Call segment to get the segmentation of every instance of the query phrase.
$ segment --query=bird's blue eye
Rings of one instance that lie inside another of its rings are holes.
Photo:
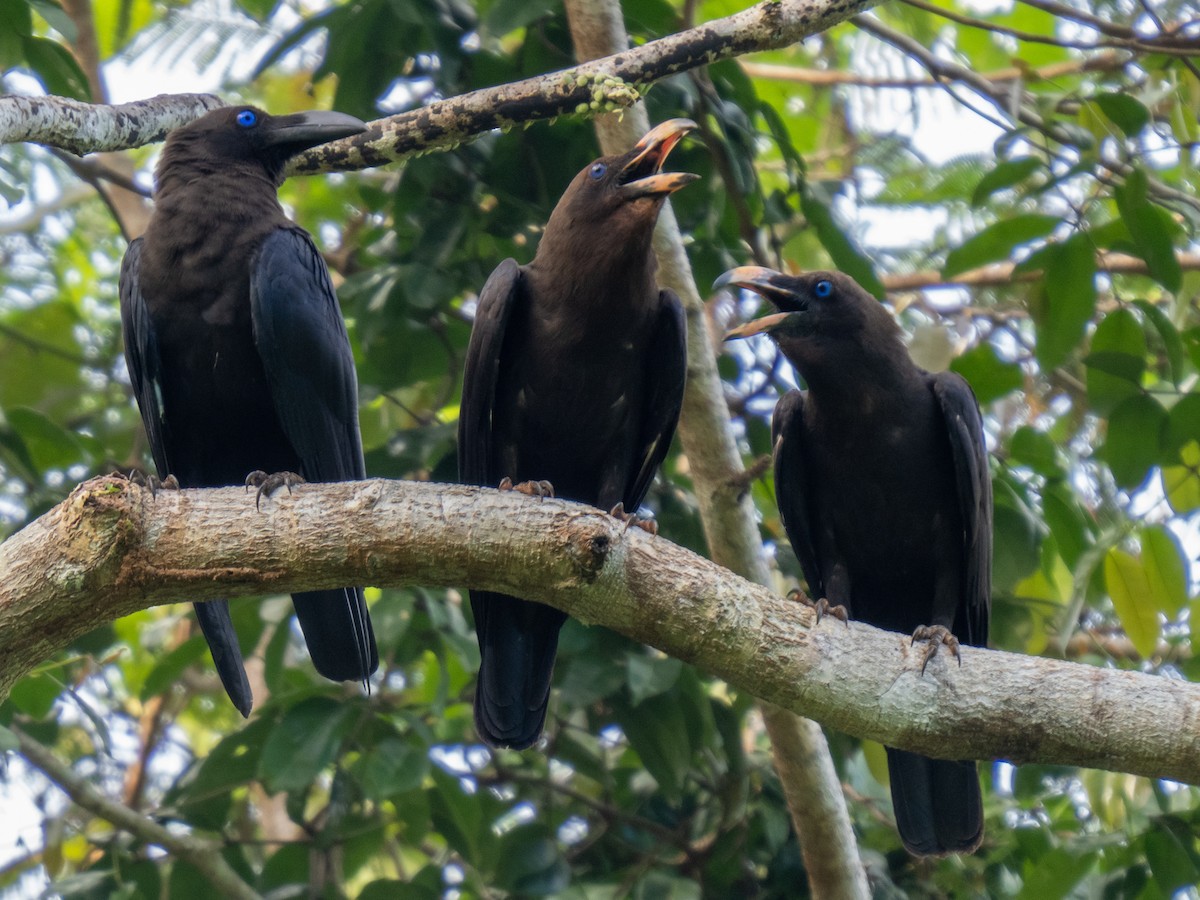
[[[598,180],[606,174],[607,170],[607,166],[603,163],[598,162],[593,165],[589,171],[590,177],[596,180]]]
[[[236,121],[238,125],[244,128],[249,128],[254,126],[258,123],[258,118],[254,111],[248,109],[240,111],[236,117]]]
[[[826,280],[821,280],[816,283],[814,287],[814,293],[819,298],[824,298],[829,297],[832,293],[833,287],[830,281]]]

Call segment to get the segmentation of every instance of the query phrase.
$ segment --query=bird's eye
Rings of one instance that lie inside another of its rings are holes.
[[[603,163],[598,162],[593,165],[589,171],[590,177],[593,179],[598,180],[606,174],[607,170],[607,166]]]
[[[821,280],[816,283],[814,287],[814,293],[819,298],[827,298],[832,294],[833,288],[831,282],[827,280]]]
[[[258,117],[254,111],[247,109],[240,111],[236,117],[236,123],[243,128],[249,128],[255,126],[258,121]]]

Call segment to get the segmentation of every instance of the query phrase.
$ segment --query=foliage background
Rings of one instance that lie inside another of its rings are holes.
[[[660,83],[648,96],[652,121],[686,114],[703,128],[672,155],[672,167],[704,176],[673,201],[700,285],[736,264],[845,269],[896,308],[923,366],[954,368],[969,379],[986,411],[997,505],[992,645],[1197,680],[1191,636],[1200,550],[1200,369],[1197,26],[1186,3],[1027,2],[958,5],[909,0],[792,48]],[[223,837],[228,861],[264,894],[338,896],[797,897],[803,868],[752,699],[604,630],[567,625],[544,752],[488,753],[475,742],[469,708],[478,656],[466,606],[456,591],[369,591],[384,666],[369,695],[318,680],[305,662],[282,598],[234,603],[244,648],[254,648],[256,714],[242,723],[224,698],[187,608],[152,609],[90,634],[20,684],[0,709],[0,725],[18,724],[131,808]],[[530,260],[544,219],[569,178],[597,153],[590,122],[559,119],[411,161],[401,168],[289,181],[281,197],[326,251],[355,347],[369,475],[450,481],[460,378],[474,296],[500,259]],[[360,0],[322,8],[260,2],[153,5],[143,0],[5,0],[0,6],[0,66],[10,87],[103,100],[101,73],[190,72],[222,83],[224,97],[280,110],[328,106],[373,119],[386,104],[409,104],[565,67],[574,62],[563,12],[547,0]],[[135,170],[144,193],[156,148],[80,163],[27,145],[0,151],[0,187],[10,207],[0,222],[0,535],[17,530],[89,475],[144,464],[145,446],[121,357],[115,279],[127,231],[137,232],[145,202],[114,187]],[[1200,809],[1196,788],[1067,767],[983,765],[989,836],[976,856],[914,863],[895,837],[880,747],[830,735],[876,896],[1197,897]],[[10,846],[0,884],[25,897],[49,883],[61,896],[198,896],[211,891],[189,867],[68,806],[52,784],[9,755],[4,804],[37,809],[36,825]],[[721,360],[748,460],[769,453],[769,408],[792,377],[767,343]],[[664,537],[704,552],[686,461],[675,449],[650,497]],[[637,42],[741,9],[741,0],[627,3],[627,28]],[[769,472],[751,486],[782,589],[800,576],[778,520]],[[709,305],[715,328],[753,312],[754,301],[716,296]]]

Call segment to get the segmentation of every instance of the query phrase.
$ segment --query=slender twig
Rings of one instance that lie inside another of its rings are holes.
[[[221,854],[221,843],[170,831],[158,822],[106,797],[85,778],[77,774],[49,750],[17,726],[9,725],[10,730],[17,738],[21,755],[68,795],[76,805],[146,843],[160,847],[192,865],[204,875],[221,896],[246,900],[255,900],[258,896],[225,861]]]

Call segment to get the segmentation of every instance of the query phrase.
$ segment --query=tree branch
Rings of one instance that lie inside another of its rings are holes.
[[[77,774],[45,747],[14,725],[8,729],[16,736],[21,754],[29,764],[35,767],[67,794],[76,805],[132,835],[142,842],[160,847],[192,865],[204,875],[221,896],[243,900],[254,900],[259,897],[223,859],[219,843],[186,834],[174,833],[156,821],[106,797],[85,778]]]
[[[568,114],[591,115],[635,104],[651,84],[673,74],[751,52],[789,46],[876,5],[881,0],[765,0],[754,7],[659,40],[562,71],[468,93],[372,122],[367,132],[308,151],[291,162],[289,175],[354,170],[389,164],[423,152],[453,147],[490,131]],[[181,95],[179,104],[166,96],[117,107],[93,106],[53,97],[0,97],[0,143],[26,140],[47,144],[78,153],[129,148],[160,140],[172,128],[182,125],[223,101],[208,95]]]
[[[167,133],[224,104],[220,98],[207,94],[157,95],[152,98],[119,105],[91,104],[55,96],[33,97],[11,95],[0,97],[0,144],[27,141],[44,144],[81,155],[97,151],[127,149],[163,140]]]
[[[253,509],[253,497],[238,488],[158,492],[158,497],[118,476],[87,481],[58,506],[0,545],[0,696],[23,674],[90,628],[151,605],[249,593],[286,592],[368,582],[384,587],[413,585],[469,587],[512,594],[551,604],[585,623],[602,625],[711,672],[744,691],[853,735],[929,755],[1079,765],[1200,784],[1200,685],[1162,677],[964,646],[960,666],[950,656],[936,656],[922,677],[923,648],[910,648],[909,637],[831,619],[814,628],[812,612],[671,543],[581,504],[464,486],[378,480],[298,487]]]

